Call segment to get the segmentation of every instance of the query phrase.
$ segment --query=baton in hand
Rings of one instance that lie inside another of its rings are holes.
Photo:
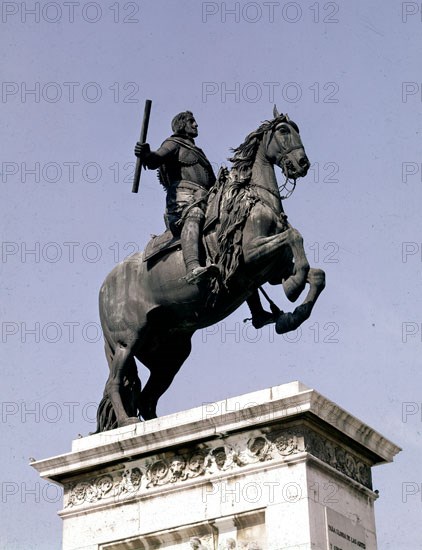
[[[145,102],[144,112],[141,131],[140,136],[139,143],[145,143],[146,141],[149,121],[152,101],[148,99]],[[133,193],[137,193],[139,188],[140,179],[142,167],[142,162],[140,158],[137,158],[136,166],[135,170],[133,183],[132,190]]]

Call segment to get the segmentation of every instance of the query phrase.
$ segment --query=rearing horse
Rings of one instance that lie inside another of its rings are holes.
[[[220,276],[212,288],[209,282],[188,285],[185,279],[186,271],[180,247],[166,252],[157,260],[145,260],[145,253],[136,253],[114,267],[101,287],[99,301],[101,322],[105,340],[105,349],[110,371],[97,415],[97,431],[102,431],[156,417],[156,407],[159,398],[169,387],[174,377],[191,352],[191,337],[195,331],[218,322],[234,311],[264,283],[281,284],[288,299],[295,302],[308,282],[309,290],[302,304],[291,313],[280,312],[275,322],[277,334],[294,330],[308,318],[317,299],[326,284],[323,270],[310,268],[304,251],[302,236],[287,222],[273,166],[279,166],[286,177],[295,180],[306,175],[310,164],[303,147],[297,125],[286,116],[278,113],[275,107],[273,120],[265,122],[234,151],[233,166],[225,182],[218,181],[210,193],[208,209],[213,201],[219,200],[219,218],[205,230],[204,245],[208,258],[220,267]],[[150,376],[143,390],[138,376],[135,357],[150,370]]]

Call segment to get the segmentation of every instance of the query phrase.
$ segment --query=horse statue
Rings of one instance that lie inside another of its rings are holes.
[[[297,300],[308,283],[309,289],[302,303],[290,314],[276,309],[275,328],[279,334],[294,330],[309,317],[315,303],[325,284],[324,271],[309,267],[300,233],[290,225],[283,210],[281,193],[275,176],[274,165],[280,167],[288,181],[295,185],[297,179],[306,175],[310,165],[301,140],[298,126],[274,107],[274,118],[261,124],[234,152],[231,171],[222,170],[208,197],[206,220],[203,233],[203,259],[219,266],[219,274],[210,280],[188,285],[180,243],[169,231],[151,241],[144,252],[135,253],[114,267],[102,285],[99,298],[100,317],[105,341],[105,351],[109,367],[109,375],[97,415],[97,432],[155,418],[157,403],[191,352],[191,338],[195,331],[216,323],[228,316],[264,284],[281,285],[287,298],[293,303]],[[150,376],[143,390],[137,371],[135,357],[150,370]]]

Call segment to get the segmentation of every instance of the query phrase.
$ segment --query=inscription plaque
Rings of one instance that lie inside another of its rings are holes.
[[[329,508],[326,508],[327,549],[328,550],[368,550],[365,540],[365,529],[360,525],[355,523],[349,518]]]

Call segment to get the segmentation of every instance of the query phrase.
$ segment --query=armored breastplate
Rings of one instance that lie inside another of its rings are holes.
[[[215,183],[215,177],[211,166],[207,159],[198,151],[190,150],[184,147],[180,147],[179,152],[180,174],[182,180],[187,180],[199,184],[208,189]]]
[[[194,182],[208,189],[215,183],[215,176],[211,165],[203,152],[192,144],[186,144],[181,140],[173,138],[168,139],[174,141],[179,144],[179,147],[176,156],[172,161],[166,163],[165,169],[166,175],[166,179],[169,184],[183,180]]]

